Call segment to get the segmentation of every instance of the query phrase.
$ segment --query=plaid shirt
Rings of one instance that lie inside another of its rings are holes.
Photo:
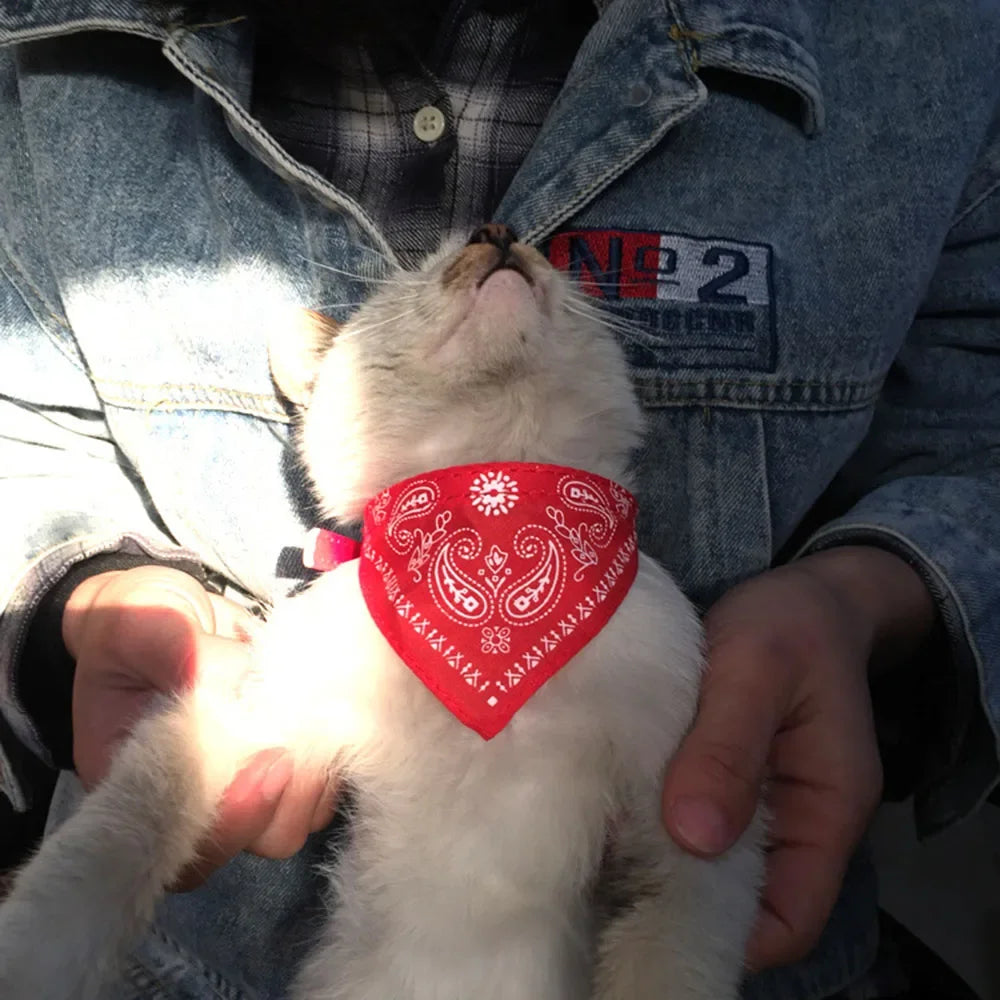
[[[334,15],[323,30],[301,26],[297,35],[282,37],[275,24],[259,33],[254,74],[254,113],[291,155],[318,170],[341,191],[358,201],[379,225],[404,264],[412,264],[439,245],[442,236],[487,222],[532,144],[601,5],[583,0],[429,0],[420,4],[399,0],[370,0]]]

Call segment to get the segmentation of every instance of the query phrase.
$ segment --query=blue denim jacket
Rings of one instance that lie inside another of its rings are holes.
[[[1000,676],[1000,4],[987,0],[863,3],[859,0],[613,0],[582,47],[560,98],[496,214],[628,321],[627,347],[651,429],[638,461],[642,543],[700,604],[795,552],[855,540],[886,547],[912,561],[935,594],[949,649],[935,667],[951,693],[927,738],[937,751],[917,802],[920,828],[932,831],[971,811],[996,783]],[[287,419],[269,380],[264,341],[296,304],[346,314],[393,254],[364,209],[287,155],[249,114],[253,43],[249,22],[213,16],[200,25],[136,0],[0,0],[0,709],[18,738],[43,758],[47,755],[17,697],[12,670],[32,609],[71,564],[99,552],[127,550],[168,561],[195,558],[258,601],[287,589],[282,556],[313,520],[307,502],[287,474]],[[319,909],[318,882],[310,866],[338,833],[333,830],[286,864],[241,856],[196,893],[167,900],[121,996],[280,998]],[[798,1000],[827,995],[865,967],[874,947],[872,878],[859,861],[820,945],[807,963],[751,981],[747,996]],[[0,755],[0,785],[17,808],[29,794]]]

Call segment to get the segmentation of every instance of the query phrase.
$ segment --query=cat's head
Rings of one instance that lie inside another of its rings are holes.
[[[483,461],[536,461],[577,467],[622,481],[643,425],[620,347],[591,304],[535,250],[515,241],[506,227],[491,225],[476,231],[469,243],[450,241],[414,272],[401,272],[382,286],[344,325],[307,313],[296,331],[281,331],[271,342],[272,373],[280,390],[303,409],[298,444],[326,516],[353,520],[376,492],[397,481],[436,468]]]

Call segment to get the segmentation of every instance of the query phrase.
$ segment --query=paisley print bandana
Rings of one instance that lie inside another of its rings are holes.
[[[380,492],[366,507],[359,574],[363,596],[374,621],[396,653],[458,719],[488,740],[499,733],[532,695],[604,627],[629,590],[638,569],[634,497],[618,483],[572,468],[526,463],[495,463],[461,466],[436,471],[400,482]]]

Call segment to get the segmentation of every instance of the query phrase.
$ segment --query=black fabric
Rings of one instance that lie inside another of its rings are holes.
[[[0,746],[18,785],[27,798],[27,809],[18,813],[4,795],[0,794],[0,899],[4,895],[4,874],[23,862],[42,837],[57,774],[46,766],[19,741],[4,716],[0,713]]]
[[[130,569],[144,565],[160,565],[160,561],[145,555],[125,553],[105,553],[77,563],[43,598],[31,619],[15,671],[16,695],[33,720],[38,734],[59,769],[73,770],[71,709],[75,664],[62,639],[62,616],[70,596],[79,584],[90,577],[105,572]],[[168,563],[172,568],[184,570],[205,585],[206,573],[200,565],[187,561]]]

